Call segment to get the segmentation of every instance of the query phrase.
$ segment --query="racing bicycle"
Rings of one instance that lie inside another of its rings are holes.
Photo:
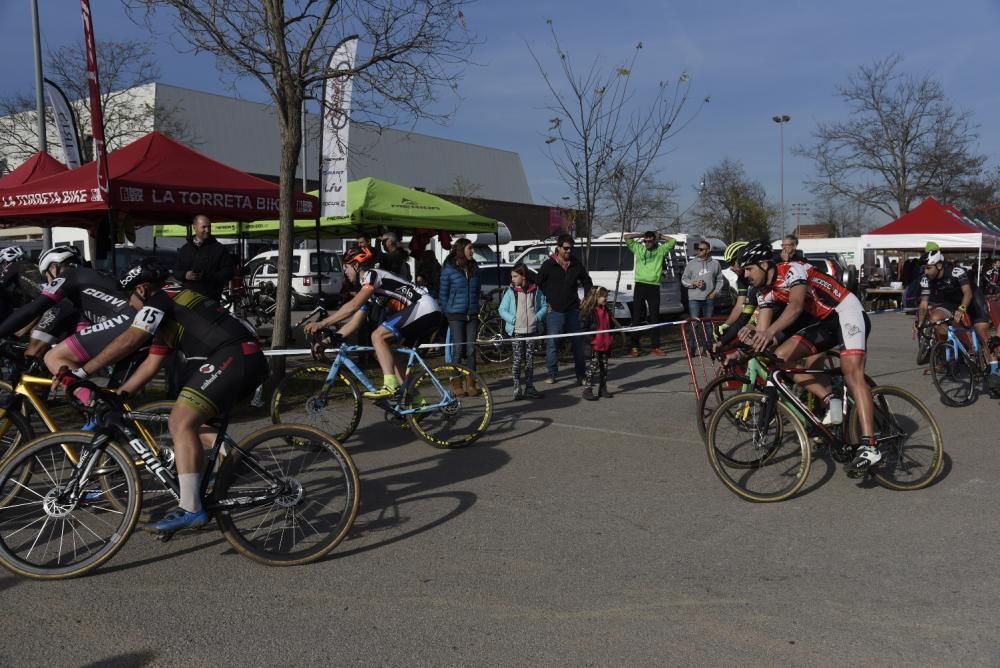
[[[964,407],[974,403],[985,386],[990,373],[985,351],[980,342],[977,334],[972,328],[955,328],[953,316],[925,323],[921,329],[931,332],[938,325],[947,324],[946,338],[935,343],[930,350],[929,364],[932,381],[940,396],[942,403],[954,407]]]

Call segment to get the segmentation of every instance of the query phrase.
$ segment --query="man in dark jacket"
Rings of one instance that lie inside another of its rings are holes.
[[[585,295],[592,289],[593,283],[585,267],[572,253],[574,240],[570,234],[563,234],[558,237],[555,253],[541,265],[537,281],[550,307],[545,321],[547,334],[571,333],[580,331],[579,310],[580,302],[578,290],[582,286]],[[566,339],[548,339],[546,358],[548,373],[547,384],[555,383],[558,371],[558,346]],[[572,344],[577,385],[582,384],[586,370],[581,336],[569,337]]]
[[[211,223],[207,216],[197,214],[193,221],[194,237],[179,250],[174,275],[185,287],[218,301],[224,289],[234,275],[234,258],[223,245],[211,236]]]

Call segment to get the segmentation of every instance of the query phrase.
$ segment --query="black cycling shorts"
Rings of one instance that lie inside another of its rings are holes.
[[[810,324],[796,333],[794,337],[811,349],[811,354],[822,352],[844,345],[843,327],[838,314],[834,312],[824,320],[815,320]],[[864,328],[864,339],[866,343],[871,331],[871,325],[867,313],[862,313]],[[864,349],[859,349],[855,345],[849,352],[864,354]]]
[[[91,325],[65,340],[66,344],[74,354],[81,365],[94,357],[129,328],[134,318],[134,313],[123,313],[102,322]]]
[[[267,361],[259,345],[255,342],[246,342],[226,346],[209,355],[206,360],[194,368],[184,383],[176,402],[185,404],[195,410],[206,420],[221,414],[228,414],[237,401],[250,397],[258,386],[267,379],[269,372]]]
[[[978,324],[983,323],[991,325],[992,323],[985,299],[981,291],[975,289],[973,299],[967,309],[967,314],[973,324]],[[931,304],[930,308],[938,307],[946,309],[953,314],[955,314],[960,303],[952,304]]]

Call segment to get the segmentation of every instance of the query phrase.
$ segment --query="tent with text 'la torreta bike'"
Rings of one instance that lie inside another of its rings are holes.
[[[0,178],[0,189],[13,188],[35,180],[48,177],[68,171],[68,168],[64,164],[53,158],[46,152],[37,152],[18,167],[8,174]]]
[[[384,227],[411,230],[421,229],[462,233],[496,233],[497,221],[476,214],[435,195],[372,178],[366,178],[348,182],[347,206],[348,214],[345,218],[321,218],[318,227],[321,236],[331,238],[352,237],[360,231],[377,232]],[[217,237],[277,237],[278,221],[262,220],[248,223],[222,223],[213,225],[212,234]],[[187,237],[187,227],[183,225],[157,225],[153,234],[160,237]],[[311,238],[317,233],[316,221],[296,220],[295,225],[295,236]]]

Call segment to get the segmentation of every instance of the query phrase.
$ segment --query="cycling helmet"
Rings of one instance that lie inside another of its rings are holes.
[[[81,253],[76,247],[68,245],[57,245],[43,252],[39,258],[38,267],[40,271],[44,274],[52,264],[79,264],[81,260]]]
[[[361,266],[369,264],[373,259],[373,255],[370,249],[366,247],[355,247],[349,249],[344,253],[343,262],[344,265],[355,263]]]
[[[21,259],[25,256],[25,252],[23,248],[19,246],[12,246],[1,250],[0,251],[0,261],[8,263],[16,261]]]
[[[774,256],[774,252],[769,241],[764,240],[747,243],[739,253],[737,262],[742,266],[757,264],[763,261],[772,261]]]
[[[158,285],[163,283],[169,275],[169,271],[160,265],[156,259],[147,257],[134,262],[122,275],[120,282],[122,289],[128,292],[132,292],[139,285],[152,283]]]
[[[921,259],[921,264],[925,265],[935,265],[939,263],[943,263],[945,261],[944,254],[939,250],[934,250],[924,254],[924,255]]]
[[[736,241],[727,246],[724,253],[723,258],[726,262],[732,263],[737,260],[738,255],[741,250],[750,243],[746,241]]]

